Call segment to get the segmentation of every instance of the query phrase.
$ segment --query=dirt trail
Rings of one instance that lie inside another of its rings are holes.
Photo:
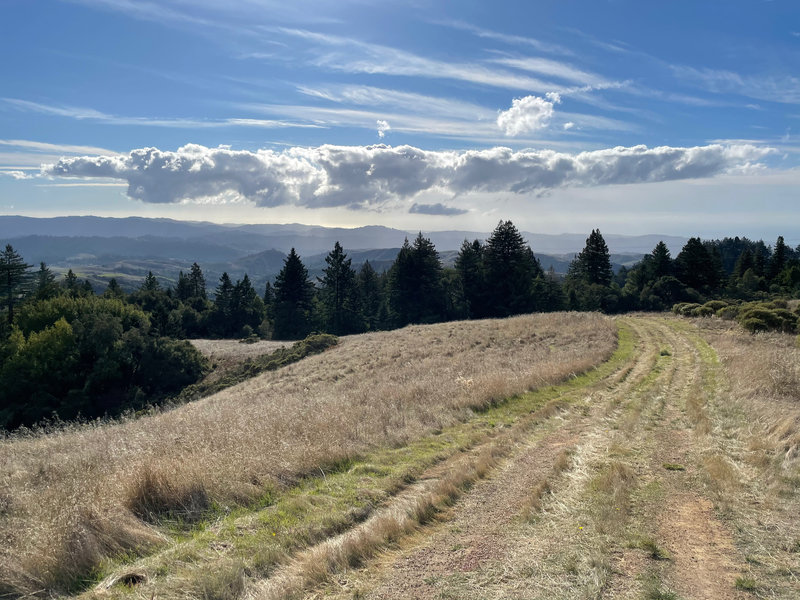
[[[628,318],[639,340],[633,363],[592,388],[563,412],[530,428],[488,478],[479,482],[437,521],[408,536],[360,568],[347,571],[309,593],[307,597],[382,598],[738,598],[742,592],[735,588],[736,576],[745,570],[728,529],[715,515],[713,501],[706,496],[700,466],[707,453],[709,433],[702,398],[712,390],[714,368],[695,339],[665,319]]]

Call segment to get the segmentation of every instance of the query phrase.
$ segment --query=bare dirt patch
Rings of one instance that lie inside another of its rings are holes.
[[[689,493],[670,498],[659,525],[659,531],[674,564],[671,570],[674,588],[684,597],[700,600],[724,600],[741,596],[735,591],[735,583],[740,570],[735,559],[737,552],[730,534],[722,523],[717,520],[714,514],[712,501]]]

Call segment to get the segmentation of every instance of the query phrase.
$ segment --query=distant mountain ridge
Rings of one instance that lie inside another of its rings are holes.
[[[302,256],[328,251],[337,240],[348,250],[367,250],[400,247],[407,236],[411,240],[417,233],[381,226],[367,226],[355,228],[334,228],[297,224],[223,224],[183,221],[162,218],[74,216],[43,218],[16,216],[0,216],[0,241],[35,236],[103,238],[174,238],[184,240],[199,240],[234,250],[244,256],[272,249],[288,252],[293,246]],[[630,236],[603,233],[611,253],[648,253],[663,239],[673,254],[677,254],[688,238],[654,234]],[[581,233],[547,234],[521,232],[536,254],[574,254],[582,249],[589,232]],[[490,232],[456,231],[423,231],[440,251],[458,250],[464,240],[486,239]]]
[[[150,270],[167,286],[174,285],[179,271],[187,272],[193,262],[200,263],[212,292],[221,274],[226,271],[234,280],[247,273],[258,289],[277,275],[290,248],[294,247],[301,256],[313,280],[326,268],[325,257],[337,240],[342,244],[356,269],[368,260],[379,273],[391,266],[404,239],[413,239],[415,233],[379,226],[371,226],[352,229],[302,225],[223,225],[205,222],[185,222],[166,219],[79,217],[40,218],[0,216],[0,244],[11,243],[27,262],[34,265],[44,262],[61,275],[71,268],[79,277],[89,279],[97,291],[101,291],[114,276],[126,291],[137,288]],[[545,270],[551,267],[558,273],[565,273],[572,259],[584,246],[586,236],[581,234],[554,235],[523,233]],[[622,236],[608,235],[613,269],[634,264],[662,238],[669,244],[682,244],[683,238],[668,238],[664,236]],[[423,233],[433,241],[445,266],[453,266],[463,240],[487,239],[487,232],[444,231]]]

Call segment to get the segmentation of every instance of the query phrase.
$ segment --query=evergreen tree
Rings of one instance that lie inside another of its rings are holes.
[[[659,241],[651,253],[650,273],[649,274],[652,280],[656,280],[662,277],[668,276],[673,274],[673,262],[668,248],[663,241]]]
[[[207,299],[206,281],[199,265],[196,262],[192,264],[188,278],[189,290],[192,298],[199,298],[203,300]]]
[[[108,298],[113,298],[120,299],[124,298],[124,293],[119,285],[118,281],[112,277],[109,282],[106,289],[103,293],[103,297]]]
[[[572,277],[590,285],[610,286],[613,275],[608,248],[599,230],[592,230],[584,248],[577,256],[570,266],[570,273]]]
[[[175,294],[178,300],[182,302],[187,302],[192,296],[191,285],[190,287],[189,277],[184,274],[182,270],[179,271],[178,280],[175,289]]]
[[[517,229],[511,221],[501,221],[488,239],[483,254],[486,286],[485,291],[488,316],[502,317],[532,311],[535,305],[535,299],[533,293],[533,282],[535,278],[544,276],[541,266]]]
[[[445,315],[445,298],[442,277],[442,268],[438,253],[433,243],[420,232],[411,246],[406,239],[388,273],[388,300],[393,320],[397,326],[401,327],[411,323],[431,323],[441,321]]]
[[[767,276],[770,281],[775,281],[783,270],[786,265],[788,259],[787,254],[788,250],[784,240],[783,236],[778,236],[772,255],[769,261]]]
[[[274,288],[275,292],[274,313],[275,320],[274,334],[277,339],[299,339],[308,335],[312,327],[312,314],[314,291],[313,285],[308,278],[308,272],[293,247],[284,262],[284,266],[276,278]]]
[[[357,285],[359,301],[359,307],[361,311],[362,320],[368,330],[373,331],[382,328],[380,315],[382,305],[384,307],[381,281],[379,276],[369,262],[366,260],[359,270],[357,277]]]
[[[22,299],[26,291],[26,285],[28,281],[28,269],[33,265],[28,265],[9,243],[0,255],[0,300],[7,309],[7,323],[12,325],[14,317],[14,308]]]
[[[160,290],[161,287],[157,279],[152,272],[153,271],[148,271],[148,273],[140,287],[140,291],[155,291]]]
[[[62,283],[66,291],[70,296],[75,297],[79,296],[79,289],[78,278],[70,267],[65,275],[65,279]]]
[[[465,239],[455,261],[455,267],[459,287],[456,311],[465,318],[479,318],[486,315],[486,307],[485,290],[486,286],[483,262],[484,248],[480,241],[476,239],[471,243]]]
[[[253,287],[247,274],[245,274],[242,280],[238,280],[233,287],[228,329],[231,334],[237,336],[255,332],[258,328],[265,315],[264,304]]]
[[[713,256],[699,238],[695,237],[689,239],[676,258],[678,277],[685,285],[698,291],[716,289],[719,283],[719,268]]]
[[[759,277],[763,277],[767,275],[768,261],[769,263],[768,252],[763,243],[761,245],[757,246],[754,252],[753,265],[753,274]]]
[[[226,337],[232,334],[231,319],[232,311],[234,307],[234,286],[227,272],[223,272],[215,291],[214,304],[210,321],[210,328],[217,336]]]
[[[351,259],[348,258],[338,240],[333,249],[325,258],[327,266],[323,272],[323,277],[318,279],[320,285],[319,294],[322,307],[325,330],[336,335],[343,335],[363,331],[363,325],[359,322],[358,299],[358,291],[356,283],[356,274],[351,265]]]
[[[566,306],[566,300],[561,283],[552,265],[543,276],[537,277],[534,281],[535,305],[536,310],[543,311],[558,311],[563,310]]]
[[[34,296],[36,300],[45,300],[53,297],[59,294],[59,287],[56,281],[56,277],[44,262],[40,262],[40,268],[35,274],[35,287]]]
[[[739,256],[735,264],[733,274],[736,279],[742,279],[746,271],[753,270],[755,265],[753,253],[749,247],[745,247],[741,254]]]

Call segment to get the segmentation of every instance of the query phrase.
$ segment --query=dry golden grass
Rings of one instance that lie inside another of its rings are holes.
[[[237,340],[225,340],[197,339],[190,341],[202,354],[213,361],[219,361],[223,362],[234,361],[238,362],[265,354],[269,354],[281,348],[291,346],[292,342],[263,340],[252,343],[243,343]]]
[[[148,524],[166,518],[192,520],[213,504],[230,505],[256,500],[269,488],[293,482],[303,474],[328,468],[371,448],[398,445],[469,417],[473,412],[515,394],[563,379],[601,362],[612,353],[616,339],[615,323],[599,315],[561,313],[518,317],[505,320],[448,323],[345,338],[335,349],[254,379],[173,411],[116,423],[77,426],[46,435],[12,436],[0,442],[0,595],[68,589],[107,557],[129,552],[139,553],[163,539],[157,528]]]
[[[742,436],[749,436],[749,448],[758,455],[753,458],[758,462],[759,457],[772,457],[776,467],[783,471],[797,467],[800,456],[800,348],[796,347],[795,336],[781,333],[745,334],[734,327],[728,329],[717,329],[708,334],[723,363],[730,389],[739,408],[748,415],[747,423],[748,431],[742,432]]]

